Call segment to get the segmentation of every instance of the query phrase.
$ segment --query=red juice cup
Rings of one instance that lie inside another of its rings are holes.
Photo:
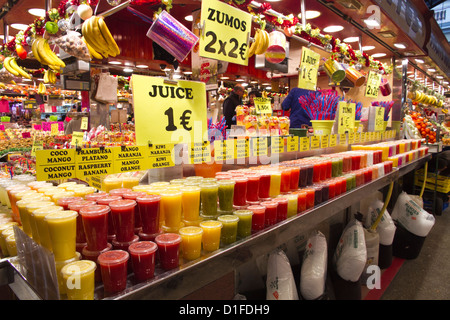
[[[97,192],[93,193],[85,195],[84,199],[88,201],[96,201],[101,198],[108,196],[110,194],[103,192]]]
[[[274,201],[263,201],[265,202],[261,202],[261,206],[265,207],[265,216],[264,221],[265,227],[271,226],[275,224],[277,221],[277,212],[278,202]]]
[[[312,188],[303,188],[305,189],[300,189],[306,192],[306,209],[309,209],[314,207],[315,197],[315,190]]]
[[[364,184],[364,174],[362,170],[361,169],[354,172],[354,173],[356,177],[355,176],[356,180],[356,187],[360,186],[360,185]]]
[[[77,218],[76,239],[76,243],[81,244],[85,244],[86,242],[86,238],[83,226],[82,219],[81,215],[79,214],[78,213]],[[79,200],[81,201],[74,201],[69,203],[68,206],[69,210],[75,211],[80,214],[80,209],[86,206],[92,206],[96,204],[96,203],[97,202],[93,201]]]
[[[233,180],[235,181],[234,193],[233,200],[233,204],[236,206],[245,206],[247,203],[247,192],[248,178],[244,177],[241,177],[233,176]]]
[[[139,234],[139,238],[150,239],[153,237],[153,240],[160,232],[159,215],[160,217],[160,205],[161,195],[144,195],[136,198],[137,205],[139,209],[139,214],[141,219],[142,225],[142,230]]]
[[[298,166],[295,166],[291,167],[290,186],[290,190],[293,191],[298,189],[299,188],[300,172],[300,167]]]
[[[112,293],[116,293],[122,291],[126,288],[127,280],[128,267],[129,253],[123,250],[110,250],[100,254],[98,258],[98,263],[100,267],[103,285],[106,292]]]
[[[300,165],[299,170],[299,182],[298,186],[299,188],[303,188],[307,186],[308,172],[308,167],[305,165]]]
[[[110,196],[102,197],[104,198],[97,199],[97,204],[100,205],[110,205],[108,204],[114,201],[120,200],[123,198],[120,196],[108,195]],[[112,240],[115,239],[115,232],[111,214],[112,213],[108,214],[108,240]]]
[[[165,270],[170,270],[175,268],[179,266],[179,253],[180,249],[181,237],[179,234],[171,233],[166,233],[158,235],[155,240],[158,247],[158,252],[159,260],[161,267]]]
[[[288,199],[284,198],[275,198],[272,200],[278,203],[277,210],[277,222],[279,222],[287,219],[288,209]]]
[[[270,198],[270,183],[271,177],[270,173],[264,172],[266,173],[260,173],[260,178],[259,189],[258,194],[259,192],[259,199],[266,199]]]
[[[132,189],[126,188],[120,188],[116,189],[113,189],[109,191],[110,196],[111,195],[124,197],[123,196],[123,194],[126,193],[133,191]]]
[[[316,183],[320,181],[321,175],[322,166],[321,163],[317,163],[313,164],[313,180],[312,178],[313,183]]]
[[[247,208],[247,209],[252,211],[253,212],[252,219],[252,231],[254,232],[259,231],[264,229],[265,225],[265,212],[266,208],[264,206],[260,205],[252,205]]]
[[[136,200],[136,198],[142,196],[147,195],[147,193],[145,192],[131,191],[130,192],[126,192],[122,195],[123,199],[134,200]],[[136,206],[134,211],[135,213],[135,226],[134,230],[137,235],[140,231],[142,227],[142,224],[139,212],[139,210],[138,206]]]
[[[289,168],[284,168],[282,169],[281,170],[281,176],[280,193],[286,193],[290,191],[290,187],[291,169]]]
[[[307,207],[306,205],[307,197],[307,192],[303,190],[297,190],[299,191],[295,191],[294,194],[297,194],[298,198],[298,207],[297,212],[299,213],[305,211]]]
[[[157,244],[151,241],[138,241],[138,242],[131,244],[128,249],[130,256],[133,271],[134,275],[136,281],[141,282],[149,279],[154,276],[155,264],[155,259],[157,248]]]
[[[134,211],[137,204],[135,200],[124,200],[119,200],[109,203],[111,210],[111,214],[116,238],[115,240],[120,243],[126,243],[132,241],[135,235],[134,230],[135,225],[134,220],[135,215]]]
[[[89,205],[81,208],[79,212],[82,219],[82,223],[86,240],[87,245],[86,246],[87,250],[92,251],[100,251],[107,248],[108,240],[108,215],[110,211],[109,206],[103,205]]]
[[[336,195],[336,185],[337,183],[335,179],[331,179],[326,181],[327,185],[328,183],[329,191],[329,199],[331,199],[335,197]]]
[[[346,192],[347,190],[347,182],[346,178],[341,177],[340,180],[340,188],[341,192],[340,192],[341,194]]]
[[[81,197],[76,197],[76,196],[74,197],[69,197],[61,198],[57,200],[57,205],[63,207],[64,210],[69,210],[69,204],[72,202],[76,201],[80,201],[85,200]]]
[[[100,251],[89,251],[86,246],[82,249],[82,255],[83,259],[90,260],[96,262],[97,266],[96,270],[95,271],[95,282],[101,282],[102,278],[100,266],[98,262],[98,258],[100,254],[108,251],[112,250],[112,245],[109,243],[107,243],[107,247],[104,249]]]
[[[324,179],[328,179],[332,177],[332,161],[328,159],[325,161],[326,165],[326,178]]]
[[[320,181],[322,181],[326,179],[327,177],[327,171],[328,169],[327,162],[323,160],[320,163]]]
[[[252,202],[257,202],[259,199],[259,193],[260,175],[258,174],[251,173],[246,175],[247,179],[248,179],[246,193],[247,191],[247,201]]]

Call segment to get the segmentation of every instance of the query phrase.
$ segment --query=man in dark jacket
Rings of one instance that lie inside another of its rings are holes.
[[[312,126],[310,119],[308,115],[305,111],[301,106],[299,102],[299,98],[304,95],[306,95],[311,91],[304,89],[299,88],[295,86],[289,93],[287,97],[283,100],[282,105],[282,109],[286,111],[290,109],[290,128],[300,128],[304,125]]]
[[[224,100],[223,105],[223,113],[226,121],[227,129],[231,129],[231,125],[236,124],[236,120],[235,118],[236,114],[235,110],[237,106],[242,104],[242,97],[244,93],[244,89],[241,85],[236,85],[230,95]]]

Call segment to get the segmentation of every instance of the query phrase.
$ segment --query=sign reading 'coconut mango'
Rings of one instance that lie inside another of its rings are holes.
[[[185,81],[177,81],[173,83],[169,83],[162,78],[137,75],[133,75],[131,80],[133,91],[134,110],[135,120],[136,144],[144,146],[154,144],[201,143],[208,137],[207,126],[207,114],[206,93],[205,84],[201,82]]]
[[[61,150],[35,150],[36,156],[36,178],[40,181],[44,181],[75,178],[76,168],[75,149],[63,149]]]

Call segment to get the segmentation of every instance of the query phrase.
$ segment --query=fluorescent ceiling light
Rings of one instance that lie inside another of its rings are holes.
[[[45,9],[33,8],[32,8],[28,10],[29,13],[34,16],[40,17],[44,17],[46,14],[46,13]]]
[[[136,65],[136,68],[139,68],[144,69],[149,67],[146,65]]]
[[[123,71],[129,73],[129,72],[133,72],[133,69],[129,68],[124,68]]]
[[[444,77],[439,75],[435,77],[438,79],[443,79]]]
[[[247,87],[248,85],[248,83],[243,83],[241,84],[243,87]]]
[[[184,74],[187,75],[191,75],[192,73],[192,71],[185,71]]]
[[[360,41],[359,40],[359,37],[347,37],[349,38],[345,38],[343,41],[347,43],[351,43]]]
[[[244,82],[245,80],[241,78],[237,78],[239,79],[236,79],[236,81],[240,82]]]
[[[115,65],[119,65],[122,63],[118,61],[110,61],[107,63]]]
[[[396,43],[393,45],[397,48],[401,49],[405,49],[406,47],[406,45],[402,43]]]
[[[306,18],[307,20],[316,18],[320,16],[321,14],[321,12],[314,10],[306,10]],[[297,17],[301,19],[301,13],[299,13]]]
[[[223,76],[219,79],[225,80],[229,79],[229,77]]]
[[[383,57],[386,56],[386,53],[376,53],[372,55],[372,57],[377,58]]]
[[[430,68],[426,71],[430,72],[434,72],[437,70],[433,68]]]
[[[375,49],[375,46],[370,46],[372,45],[368,46],[364,46],[362,47],[362,51],[369,51]]]
[[[8,36],[8,41],[13,39],[15,37],[11,36]],[[4,35],[0,35],[0,39],[4,39]]]
[[[416,59],[414,60],[418,63],[424,63],[424,60],[420,59]]]
[[[29,26],[25,24],[15,23],[13,24],[11,24],[10,27],[15,29],[18,30],[26,30],[28,27]]]
[[[186,15],[184,19],[187,21],[193,21],[193,16],[191,15],[187,15],[187,17]]]
[[[367,19],[363,20],[365,24],[369,27],[380,27],[380,25],[378,21],[374,19]]]
[[[329,26],[323,29],[324,32],[329,33],[338,32],[344,29],[344,27],[343,26],[335,25],[331,25],[333,26]]]

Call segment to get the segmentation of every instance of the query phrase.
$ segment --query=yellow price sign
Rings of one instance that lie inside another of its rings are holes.
[[[337,135],[335,134],[331,135],[330,136],[329,147],[335,147],[337,144]]]
[[[329,137],[328,135],[324,135],[322,136],[321,137],[321,148],[327,148],[329,145]]]
[[[82,142],[83,142],[84,132],[75,131],[72,133],[72,137],[71,144],[73,146],[81,146]]]
[[[356,104],[354,103],[348,103],[345,101],[340,101],[338,107],[338,133],[342,134],[343,133],[350,132],[354,131],[355,123],[355,116]]]
[[[284,152],[284,138],[282,137],[271,137],[271,153],[280,153]]]
[[[384,131],[384,115],[385,109],[382,107],[374,107],[375,109],[375,121],[374,130],[377,131]]]
[[[291,137],[287,137],[287,152],[297,152],[299,149],[299,137],[297,136],[293,136]]]
[[[261,114],[272,114],[272,111],[271,98],[257,97],[255,97],[254,100],[255,109],[256,113]]]
[[[321,140],[321,136],[311,136],[311,150],[319,149],[320,147]]]
[[[308,151],[310,148],[310,137],[300,137],[300,151]]]
[[[340,134],[339,137],[339,145],[347,145],[347,136],[344,132],[344,134]]]
[[[214,157],[215,161],[223,161],[230,160],[234,159],[235,143],[234,139],[231,139],[227,140],[215,140],[214,143]]]
[[[31,156],[36,156],[36,151],[39,150],[43,150],[43,141],[35,141],[34,139],[31,151]]]
[[[58,123],[52,123],[51,126],[51,133],[52,137],[54,135],[59,135],[59,127]]]
[[[252,139],[252,155],[255,156],[267,156],[268,154],[268,142],[267,137],[255,137],[250,139]]]
[[[201,143],[208,137],[207,124],[207,109],[205,83],[201,82],[185,81],[177,81],[176,84],[165,82],[163,78],[138,75],[132,75],[132,81],[135,121],[136,144],[139,145],[181,143],[185,143],[189,145],[192,143]]]
[[[189,156],[191,165],[192,164],[196,164],[207,163],[211,162],[210,142],[209,141],[205,141],[198,143],[195,142],[191,144],[190,152]]]
[[[348,144],[353,144],[355,141],[355,136],[354,132],[350,132],[349,134],[348,132]]]
[[[36,150],[36,179],[39,181],[46,181],[62,179],[66,179],[75,178],[76,168],[75,149],[54,149],[50,150]]]
[[[301,88],[314,91],[316,90],[317,82],[317,78],[320,59],[320,54],[319,54],[304,46],[301,51],[301,59],[299,68],[299,72],[298,87]]]
[[[251,31],[252,15],[232,6],[220,1],[214,0],[203,0],[201,7],[201,23],[203,27],[201,33],[199,43],[199,52],[200,56],[247,66],[248,62],[249,37]]]
[[[355,132],[354,135],[354,143],[360,143],[361,141],[361,134],[359,132]]]
[[[88,117],[82,117],[81,122],[80,129],[83,130],[88,130],[88,121],[89,123]]]
[[[156,168],[173,167],[174,165],[174,144],[157,144],[155,145],[150,145],[148,151],[148,165],[150,169]]]
[[[76,162],[76,175],[80,180],[84,180],[87,176],[105,175],[114,174],[114,148],[89,148],[85,149],[82,149],[76,152],[75,156]]]
[[[366,86],[365,96],[368,97],[377,98],[379,93],[379,89],[381,82],[382,75],[377,72],[371,71],[369,71],[369,73]]]
[[[142,171],[148,169],[149,164],[148,159],[148,146],[123,146],[119,147],[115,147],[114,154],[114,169],[115,173],[120,173],[138,171]]]
[[[236,139],[235,142],[235,151],[234,153],[236,157],[236,159],[248,158],[249,156],[249,140],[247,139]]]

